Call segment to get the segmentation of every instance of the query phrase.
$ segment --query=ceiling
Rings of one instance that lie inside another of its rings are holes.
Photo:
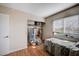
[[[76,4],[74,3],[1,3],[0,5],[4,5],[4,6],[16,9],[22,11],[27,12],[33,15],[41,17],[46,17],[54,14],[58,12],[68,8]]]

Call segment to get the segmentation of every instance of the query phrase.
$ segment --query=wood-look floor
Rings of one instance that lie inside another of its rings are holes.
[[[29,48],[24,49],[11,53],[5,56],[48,56],[48,54],[44,49],[43,45],[39,45],[41,46],[36,46],[36,48],[32,48],[32,46],[27,47]]]

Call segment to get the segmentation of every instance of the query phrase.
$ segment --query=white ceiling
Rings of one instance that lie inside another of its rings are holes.
[[[0,5],[2,5],[12,8],[22,11],[27,12],[33,15],[35,15],[41,17],[46,17],[50,15],[54,14],[60,11],[68,8],[76,4],[74,3],[1,3]]]

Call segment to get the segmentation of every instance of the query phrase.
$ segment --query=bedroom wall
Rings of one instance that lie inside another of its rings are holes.
[[[45,39],[53,37],[53,32],[52,34],[53,28],[52,24],[53,20],[54,20],[65,17],[72,15],[79,14],[79,4],[73,7],[63,11],[51,16],[47,17],[45,20],[45,24],[43,28],[43,39]]]
[[[10,8],[3,6],[0,5],[0,13],[6,14],[10,16],[9,20],[10,24],[9,22],[10,27],[10,31],[9,35],[10,43],[9,42],[10,46],[10,51],[9,52],[17,51],[18,50],[22,49],[27,48],[27,20],[32,20],[44,22],[44,19],[39,17],[37,17],[28,13],[23,13],[25,12],[20,11]]]

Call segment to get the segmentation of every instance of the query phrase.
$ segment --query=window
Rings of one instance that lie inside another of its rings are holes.
[[[57,34],[69,34],[79,38],[78,35],[79,37],[79,15],[74,15],[76,16],[72,16],[64,18],[57,20],[56,19],[53,23],[53,29],[54,35]]]
[[[62,19],[58,19],[60,20],[55,20],[53,23],[53,30],[54,34],[60,33],[64,33],[64,20]]]
[[[79,21],[78,17],[79,17],[77,14],[76,16],[72,16],[64,19],[64,33],[68,33],[75,34],[79,33]]]

